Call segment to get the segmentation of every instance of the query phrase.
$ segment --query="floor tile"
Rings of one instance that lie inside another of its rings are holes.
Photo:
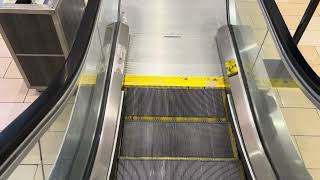
[[[291,136],[291,139],[294,145],[296,150],[300,157],[301,158],[300,150],[299,150],[296,140],[294,136]]]
[[[19,115],[31,104],[29,103],[0,103],[0,110],[1,108],[0,115],[0,130],[2,130],[8,125]]]
[[[306,30],[301,39],[299,43],[301,45],[307,45],[316,46],[320,46],[320,38],[314,38],[316,37],[320,37],[320,31],[316,31]]]
[[[66,104],[65,108],[64,109],[58,117],[57,119],[52,125],[49,130],[50,131],[58,131],[62,132],[66,131],[67,126],[69,122],[72,111],[74,104]]]
[[[288,27],[288,28],[292,30],[296,30],[300,22],[301,18],[300,16],[283,16],[284,20],[285,20],[286,24]]]
[[[283,107],[296,107],[309,108],[313,108],[315,107],[312,102],[308,99],[300,89],[296,88],[278,88],[278,90],[281,100]]]
[[[41,165],[38,165],[34,179],[35,180],[44,180],[43,175],[42,169]]]
[[[316,49],[319,55],[320,55],[320,46],[316,47]]]
[[[41,94],[40,92],[34,89],[29,89],[26,97],[24,102],[29,102],[31,103],[35,101]]]
[[[39,144],[37,142],[36,144],[24,159],[21,163],[22,164],[41,164],[40,152],[39,148]]]
[[[13,60],[12,58],[0,58],[0,78],[4,77],[4,76],[8,69],[10,64]]]
[[[45,180],[48,180],[49,176],[50,175],[53,168],[53,165],[44,165],[43,169],[44,167],[44,170]]]
[[[300,4],[292,3],[277,3],[278,6],[282,15],[284,16],[293,15],[299,16],[303,16],[304,13],[307,6],[307,4],[302,4],[298,3]]]
[[[313,65],[312,68],[317,75],[320,76],[320,65]]]
[[[22,78],[21,74],[15,62],[13,60],[9,67],[6,74],[5,74],[4,78]]]
[[[299,48],[300,52],[301,52],[308,63],[309,65],[313,65],[320,64],[320,56],[317,51],[316,48],[317,47],[311,46],[299,46]]]
[[[284,117],[288,127],[291,135],[320,135],[320,120],[319,115],[316,109],[295,108],[281,108]]]
[[[12,57],[3,39],[0,39],[0,57],[10,57],[8,58]]]
[[[8,179],[9,180],[34,180],[34,177],[37,169],[37,165],[19,165],[14,171]]]
[[[312,17],[312,18],[309,23],[307,27],[307,30],[320,30],[320,17]]]
[[[319,152],[320,146],[320,137],[302,136],[295,136],[296,138],[297,143],[300,150],[300,152],[307,168],[320,168],[320,156]]]
[[[320,169],[308,169],[308,170],[311,175],[313,179],[314,180],[320,180]]]
[[[27,94],[28,89],[23,79],[0,79],[0,85],[1,83],[0,90],[0,102],[23,102]]]
[[[64,135],[64,132],[51,132],[49,131],[44,134],[44,136],[40,139],[42,152],[43,163],[46,164],[50,165],[54,164],[55,161],[59,152],[60,148],[61,147]]]

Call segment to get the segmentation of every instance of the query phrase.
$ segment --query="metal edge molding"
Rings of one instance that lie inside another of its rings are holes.
[[[94,180],[103,179],[109,179],[112,168],[115,153],[118,134],[120,123],[122,107],[123,95],[122,86],[124,78],[124,65],[127,52],[128,48],[129,38],[129,27],[122,23],[118,22],[117,31],[115,40],[117,44],[112,48],[115,48],[110,60],[113,61],[110,83],[108,88],[107,97],[104,113],[102,117],[103,119],[103,123],[101,132],[99,135],[99,141],[98,146],[90,176],[90,179]]]
[[[216,38],[219,53],[221,61],[235,60],[236,64],[238,68],[238,72],[229,77],[230,90],[232,95],[232,99],[234,103],[234,110],[238,121],[238,125],[234,125],[236,128],[239,124],[239,130],[240,130],[245,147],[245,151],[243,151],[249,159],[250,164],[247,163],[247,166],[253,170],[254,175],[253,179],[265,180],[269,180],[276,179],[274,172],[270,163],[264,150],[255,124],[253,112],[251,108],[248,95],[244,81],[243,73],[239,65],[239,61],[236,50],[231,33],[230,26],[222,26],[218,31]]]

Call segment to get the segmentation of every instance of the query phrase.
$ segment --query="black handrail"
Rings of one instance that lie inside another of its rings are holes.
[[[297,44],[298,44],[306,29],[316,10],[318,5],[319,5],[320,0],[310,0],[310,2],[301,20],[293,37],[294,42]]]
[[[26,139],[31,132],[41,123],[46,115],[52,110],[68,89],[77,75],[77,73],[83,62],[92,33],[100,3],[100,0],[90,0],[87,5],[80,24],[75,41],[71,49],[70,53],[64,66],[57,75],[51,82],[46,90],[42,93],[40,97],[36,100],[6,128],[0,133],[0,166],[2,166],[6,161],[18,148]],[[0,171],[0,175],[4,173],[5,170]]]

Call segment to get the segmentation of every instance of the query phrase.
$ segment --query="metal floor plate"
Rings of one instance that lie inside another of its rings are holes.
[[[126,94],[124,101],[125,107],[125,116],[140,116],[183,117],[210,117],[221,118],[225,117],[224,90],[218,89],[175,89],[153,88],[128,88]]]
[[[238,180],[243,179],[240,163],[239,161],[146,161],[120,160],[118,164],[117,180],[203,180]]]
[[[123,137],[121,145],[121,151],[120,155],[126,157],[190,157],[214,159],[215,158],[232,158],[234,157],[227,123],[201,123],[163,122],[153,121],[149,122],[129,121],[131,122],[125,121],[124,126]]]

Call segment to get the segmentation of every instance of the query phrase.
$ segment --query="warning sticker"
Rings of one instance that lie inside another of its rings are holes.
[[[233,59],[226,61],[225,64],[226,65],[227,75],[230,77],[238,74],[238,70],[237,65],[235,59]]]

